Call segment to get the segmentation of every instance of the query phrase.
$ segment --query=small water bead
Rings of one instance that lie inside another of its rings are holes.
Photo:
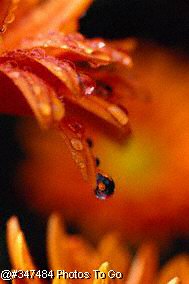
[[[89,55],[93,53],[93,49],[88,47],[87,46],[84,50],[88,55],[89,53]]]
[[[95,90],[96,86],[96,84],[94,80],[88,76],[84,74],[80,74],[78,78],[79,78],[79,81],[82,88],[83,92],[86,96],[89,96],[93,94]]]
[[[92,94],[94,92],[95,88],[94,86],[90,86],[86,88],[85,89],[85,95],[89,95],[88,96]]]
[[[7,27],[8,26],[4,25],[0,28],[0,33],[4,33],[6,31]]]
[[[97,185],[97,186],[95,190],[95,194],[98,199],[105,200],[111,196],[112,195],[113,195],[115,187],[115,184],[112,178],[100,173],[98,173],[96,177]]]
[[[49,104],[45,103],[40,103],[39,106],[40,110],[42,114],[42,115],[46,116],[50,116],[51,114],[51,108]]]
[[[99,48],[103,48],[107,45],[103,42],[101,41],[97,43],[97,47]]]
[[[16,71],[12,72],[11,73],[11,77],[14,79],[18,79],[20,77],[20,73]]]
[[[108,109],[108,110],[111,114],[120,124],[124,126],[125,125],[128,123],[128,117],[126,113],[126,112],[116,105],[113,104],[109,106]]]
[[[15,16],[14,13],[12,13],[8,15],[5,20],[5,24],[9,24],[13,22],[15,20]]]
[[[59,47],[62,49],[68,49],[68,45],[64,44]]]
[[[83,149],[83,145],[81,141],[81,140],[74,138],[72,139],[71,140],[71,144],[74,149],[78,151],[82,151]]]
[[[55,96],[53,99],[52,97],[52,107],[54,120],[59,121],[65,116],[65,107],[63,103],[59,101]]]
[[[89,148],[92,148],[93,146],[93,142],[91,138],[87,138],[86,140],[86,144],[87,143]]]
[[[100,163],[100,159],[97,157],[96,156],[95,161],[96,167],[99,167]]]
[[[41,87],[37,85],[33,85],[32,87],[35,94],[35,95],[40,96],[42,92]]]
[[[74,133],[79,137],[82,137],[84,133],[84,128],[82,124],[81,124],[77,121],[73,119],[72,120],[68,119],[65,119],[66,124],[70,130]]]

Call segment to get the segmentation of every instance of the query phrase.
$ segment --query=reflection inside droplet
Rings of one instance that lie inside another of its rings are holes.
[[[108,198],[114,193],[115,185],[115,184],[112,178],[100,173],[98,173],[96,177],[97,185],[96,189],[95,190],[95,194],[98,199],[104,200]]]

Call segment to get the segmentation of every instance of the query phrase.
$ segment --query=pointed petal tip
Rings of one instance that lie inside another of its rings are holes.
[[[167,283],[168,284],[181,284],[181,280],[177,277],[174,278]]]
[[[7,222],[7,230],[10,230],[12,232],[17,232],[21,231],[21,230],[18,218],[16,216],[12,216],[12,218],[11,216]]]
[[[48,221],[48,227],[52,228],[52,227],[56,226],[60,226],[61,223],[63,228],[63,221],[60,213],[58,212],[54,212],[49,216]]]

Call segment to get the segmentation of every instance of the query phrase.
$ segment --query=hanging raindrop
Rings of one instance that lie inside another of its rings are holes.
[[[114,192],[115,184],[112,178],[100,173],[98,173],[96,177],[97,185],[96,189],[95,190],[95,194],[98,199],[105,200],[111,196]]]

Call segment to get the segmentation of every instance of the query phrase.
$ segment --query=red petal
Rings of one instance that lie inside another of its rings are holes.
[[[100,39],[88,40],[78,33],[66,35],[62,33],[58,32],[52,32],[45,35],[40,35],[34,39],[28,39],[23,42],[22,47],[27,48],[36,47],[36,46],[47,49],[50,53],[60,57],[65,58],[76,61],[84,61],[89,63],[93,67],[97,67],[115,62],[123,64],[129,67],[132,63],[130,56],[126,52],[122,52],[115,49],[109,46],[103,41]]]
[[[80,81],[79,80],[78,75],[75,69],[75,65],[70,62],[66,61],[61,61],[51,56],[47,56],[43,50],[39,48],[34,49],[10,52],[0,58],[0,62],[5,62],[9,61],[14,62],[22,69],[27,70],[27,68],[44,80],[49,82],[56,90],[60,84],[60,80],[64,85],[65,88],[69,90],[71,95],[77,96],[81,95]]]
[[[51,88],[42,80],[32,73],[28,71],[26,71],[16,68],[11,68],[10,65],[2,64],[0,66],[0,71],[4,73],[7,77],[11,79],[17,87],[20,90],[32,109],[40,123],[44,127],[48,127],[56,121],[60,121],[64,114],[64,108],[63,106],[56,97],[55,93],[52,88]]]
[[[1,63],[0,66],[0,70],[10,78],[19,89],[22,93],[30,105],[35,114],[42,126],[48,127],[52,125],[53,123],[62,119],[64,113],[62,104],[57,98],[52,88],[47,84],[43,80],[27,70],[11,67],[10,62],[9,64]],[[62,131],[60,133],[63,137],[70,150],[73,158],[80,170],[85,180],[89,180],[94,187],[96,175],[94,159],[86,144],[84,135],[80,131],[76,132],[72,122],[65,121],[60,124],[58,124],[58,128]],[[76,148],[80,142],[81,149]]]
[[[91,4],[92,0],[73,0],[69,1],[65,0],[49,0],[45,1],[37,1],[41,4],[32,9],[31,9],[22,17],[15,23],[14,29],[10,30],[7,34],[5,40],[5,44],[7,49],[12,49],[18,46],[20,42],[27,34],[35,36],[40,32],[46,32],[53,29],[59,29],[64,28],[63,25],[69,25],[69,23],[74,21],[77,22],[79,18],[87,9],[90,4]],[[18,0],[12,0],[13,3]],[[17,32],[15,34],[15,28]],[[10,0],[6,1],[11,2]]]
[[[115,126],[119,128],[124,130],[128,130],[128,118],[126,112],[117,105],[113,103],[106,101],[102,98],[95,96],[95,88],[96,85],[94,80],[81,72],[77,74],[73,67],[67,62],[58,60],[52,57],[48,57],[43,53],[41,54],[40,50],[35,49],[34,53],[30,51],[15,52],[9,53],[3,57],[0,58],[0,62],[5,61],[14,61],[19,64],[19,68],[32,68],[32,70],[36,75],[40,77],[49,84],[56,90],[57,96],[61,99],[64,97],[71,102],[80,106],[91,112]],[[94,92],[93,95],[87,96],[85,95],[78,99],[78,95],[83,93],[88,94],[89,88],[94,88]],[[66,87],[71,92],[67,92],[64,87]],[[59,80],[64,83],[64,85],[60,84]]]
[[[69,148],[73,159],[80,170],[85,181],[91,180],[90,181],[93,187],[95,187],[96,183],[96,170],[95,166],[94,159],[86,141],[86,140],[82,126],[77,122],[73,120],[73,121],[66,119],[64,119],[59,125],[59,127],[61,131],[61,135]]]

